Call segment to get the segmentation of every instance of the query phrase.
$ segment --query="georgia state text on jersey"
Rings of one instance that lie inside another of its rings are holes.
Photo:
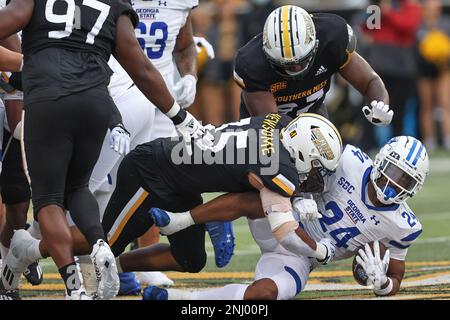
[[[185,25],[190,10],[198,5],[198,0],[132,0],[131,2],[138,16],[140,21],[135,30],[136,36],[143,50],[148,57],[161,74],[170,90],[173,85],[172,81],[175,67],[173,61],[173,52],[180,29]],[[114,73],[111,78],[109,87],[112,97],[114,98],[122,93],[131,86],[133,82],[126,72],[112,56],[109,64]]]
[[[154,0],[150,1],[140,0],[132,0],[132,4],[138,16],[140,21],[136,29],[136,36],[141,46],[149,58],[162,75],[164,77],[173,73],[172,53],[175,47],[176,41],[179,31],[184,25],[191,9],[198,6],[198,0]]]
[[[120,15],[128,15],[135,26],[138,21],[137,17],[128,0],[36,0],[30,23],[23,29],[22,50],[24,54],[23,80],[26,105],[35,101],[51,100],[85,90],[101,84],[107,84],[112,73],[107,63],[115,45],[116,31],[116,24]]]
[[[316,31],[316,36],[319,42],[318,48],[311,68],[302,80],[287,79],[283,77],[272,68],[263,51],[263,33],[259,34],[238,51],[235,62],[234,79],[246,92],[268,91],[273,94],[280,113],[287,114],[293,118],[304,112],[314,112],[322,105],[324,98],[330,87],[331,76],[346,64],[351,53],[356,48],[353,39],[353,32],[344,19],[334,14],[319,13],[312,16]],[[241,100],[241,118],[249,115],[242,98]]]
[[[154,172],[157,172],[166,187],[161,188],[159,196],[169,199],[171,194],[200,194],[206,192],[243,192],[255,190],[248,180],[249,173],[253,173],[260,177],[265,186],[271,190],[285,197],[290,197],[299,186],[299,176],[288,152],[279,140],[279,131],[290,122],[291,118],[277,114],[242,119],[238,122],[226,124],[218,128],[215,137],[216,144],[210,148],[201,149],[194,145],[192,154],[186,154],[185,144],[178,138],[163,138],[136,147],[130,154],[140,175],[149,181],[150,189],[157,193],[154,183]]]
[[[374,207],[368,198],[367,190],[370,179],[370,173],[372,169],[372,160],[358,148],[347,144],[340,161],[337,171],[328,179],[325,192],[319,196],[314,197],[323,216],[321,219],[305,224],[305,230],[316,240],[326,237],[333,239],[337,249],[335,259],[344,259],[366,243],[379,239],[391,252],[391,258],[404,261],[409,246],[418,238],[422,231],[422,227],[420,222],[405,202],[382,207]]]

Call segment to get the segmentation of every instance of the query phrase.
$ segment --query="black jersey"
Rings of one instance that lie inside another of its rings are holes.
[[[37,101],[52,100],[75,92],[79,92],[101,84],[107,85],[112,72],[108,67],[107,63],[115,45],[117,19],[124,14],[129,15],[134,24],[138,24],[138,18],[133,9],[129,0],[35,0],[33,15],[29,23],[23,31],[22,46],[24,57],[24,64],[23,73],[25,100],[26,104]]]
[[[214,147],[204,150],[194,147],[191,155],[187,154],[183,143],[177,138],[162,138],[139,146],[130,154],[149,189],[163,197],[172,194],[200,194],[206,192],[243,192],[255,190],[248,181],[248,173],[253,173],[260,177],[266,187],[275,192],[287,197],[292,195],[299,185],[299,177],[293,161],[279,139],[280,130],[292,120],[288,117],[277,114],[271,114],[264,116],[247,118],[235,123],[226,124],[218,128]],[[155,182],[163,180],[163,184]]]
[[[269,91],[274,95],[280,113],[295,117],[299,114],[307,111],[314,112],[321,106],[330,87],[331,76],[346,64],[352,49],[352,30],[343,18],[333,14],[323,13],[311,15],[316,31],[316,36],[319,41],[318,49],[312,67],[302,80],[285,79],[272,68],[263,51],[263,41],[262,33],[256,36],[238,51],[235,61],[235,80],[246,92]],[[241,98],[241,118],[249,115],[244,103]]]

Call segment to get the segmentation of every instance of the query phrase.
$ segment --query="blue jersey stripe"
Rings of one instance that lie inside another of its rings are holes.
[[[411,234],[406,237],[402,238],[401,241],[409,242],[413,241],[417,238],[418,238],[420,234],[421,234],[423,230],[420,230]]]
[[[285,266],[284,269],[294,278],[296,285],[296,295],[300,293],[302,288],[302,285],[300,277],[293,269],[287,266]]]
[[[416,164],[421,154],[424,147],[422,143],[412,163],[413,165],[417,165]]]
[[[411,158],[417,145],[417,140],[414,139],[413,145],[408,154],[406,158],[406,161],[410,161]]]
[[[401,249],[406,249],[411,245],[406,245],[406,246],[399,243],[393,240],[388,243],[394,247]]]

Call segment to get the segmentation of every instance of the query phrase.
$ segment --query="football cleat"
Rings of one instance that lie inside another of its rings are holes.
[[[168,293],[166,289],[161,288],[154,286],[150,286],[146,288],[145,288],[143,292],[143,300],[168,300]]]
[[[235,243],[234,240],[233,227],[232,222],[213,222],[205,224],[206,229],[211,239],[214,249],[216,266],[220,268],[224,267],[228,264],[231,259],[234,252]]]
[[[28,266],[36,261],[30,259],[27,255],[27,251],[30,247],[34,246],[37,240],[32,237],[27,231],[21,229],[16,231],[15,231],[13,236],[11,240],[10,248],[9,252],[7,256],[4,260],[4,266],[2,274],[2,282],[6,290],[16,290],[19,284],[20,275],[26,270]]]
[[[154,271],[152,272],[136,272],[136,276],[139,282],[143,285],[149,286],[151,285],[161,287],[170,287],[174,285],[174,282],[163,273],[161,272]]]
[[[133,272],[123,272],[119,274],[120,282],[120,288],[118,294],[120,296],[135,295],[139,295],[141,292],[141,286]]]
[[[23,274],[29,283],[34,286],[41,284],[43,280],[43,272],[41,267],[39,263],[35,262],[30,265],[26,269]]]
[[[0,300],[21,300],[19,293],[19,290],[6,290],[0,281]]]
[[[114,298],[118,293],[120,286],[120,282],[117,268],[114,256],[108,244],[103,240],[99,239],[93,247],[92,252],[90,256],[94,266],[96,274],[98,286],[97,291],[97,295],[99,299],[104,300],[108,300]]]

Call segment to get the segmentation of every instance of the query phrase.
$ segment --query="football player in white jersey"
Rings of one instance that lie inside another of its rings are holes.
[[[395,295],[399,290],[405,271],[405,259],[409,248],[422,232],[421,224],[405,201],[415,195],[422,187],[429,170],[429,161],[427,152],[421,142],[412,137],[400,136],[391,139],[377,154],[374,162],[358,148],[351,145],[346,145],[336,173],[323,179],[323,193],[314,194],[314,201],[302,198],[293,200],[293,212],[299,222],[303,219],[303,227],[314,240],[329,238],[335,246],[334,260],[341,260],[353,256],[358,249],[364,246],[364,250],[359,250],[361,257],[357,258],[368,276],[368,282],[377,296]],[[215,289],[187,291],[149,287],[144,290],[144,297],[158,299],[289,299],[300,293],[305,287],[310,271],[319,265],[311,258],[295,255],[283,248],[273,236],[267,218],[249,220],[250,229],[261,250],[261,257],[256,266],[255,281],[251,285],[233,284]],[[255,212],[249,211],[252,195],[259,202],[257,194],[230,195],[240,202],[245,195],[245,206],[236,210],[255,219]],[[225,218],[214,214],[219,211],[217,206],[215,212],[204,213],[202,217],[193,215],[194,221]],[[378,241],[388,248],[383,259],[380,258]],[[170,227],[177,225],[176,214],[170,216]],[[375,242],[373,249],[365,245],[371,241]],[[230,212],[229,217],[237,217],[237,212]],[[160,231],[165,232],[164,226]]]

